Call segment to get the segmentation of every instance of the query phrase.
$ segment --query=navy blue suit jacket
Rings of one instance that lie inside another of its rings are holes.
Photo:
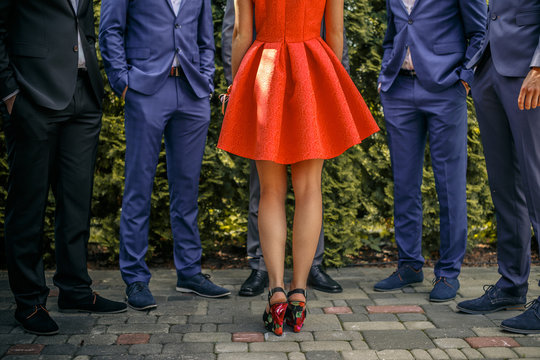
[[[511,77],[522,77],[526,76],[531,67],[540,67],[540,0],[491,0],[488,19],[488,30],[481,49],[468,64],[469,69],[476,65],[489,45],[496,71],[501,75]]]
[[[206,97],[213,92],[214,62],[215,47],[213,33],[213,24],[210,0],[182,0],[178,14],[174,13],[170,0],[156,0],[149,4],[145,1],[115,0],[102,0],[101,19],[99,37],[102,56],[111,87],[117,94],[121,94],[127,85],[131,89],[146,95],[154,94],[163,85],[167,78],[173,63],[174,55],[178,56],[179,62],[195,94],[200,98]]]
[[[410,16],[401,0],[387,0],[388,25],[383,45],[384,52],[379,79],[382,91],[387,91],[392,85],[405,59],[407,46],[410,47],[412,59],[418,79],[425,89],[435,92],[441,91],[453,85],[461,79],[471,84],[473,80],[473,71],[464,66],[480,48],[482,39],[485,33],[487,6],[485,0],[417,0]]]

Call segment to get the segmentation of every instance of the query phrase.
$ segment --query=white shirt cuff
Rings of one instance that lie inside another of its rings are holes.
[[[2,99],[2,101],[6,101],[19,93],[20,92],[18,89],[16,90],[7,96]]]

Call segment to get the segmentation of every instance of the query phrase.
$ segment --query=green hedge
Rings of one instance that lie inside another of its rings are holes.
[[[393,189],[388,149],[386,143],[383,116],[376,89],[376,82],[380,66],[385,23],[385,0],[346,0],[346,24],[350,51],[351,75],[379,124],[381,131],[340,156],[325,163],[323,181],[326,239],[325,265],[342,266],[351,262],[363,245],[377,250],[393,242]],[[199,222],[204,255],[211,258],[226,246],[245,246],[247,227],[249,161],[230,155],[216,148],[222,118],[219,102],[215,96],[212,102],[212,117],[203,164],[200,185],[200,209]],[[122,104],[108,89],[104,106],[105,110],[95,178],[92,227],[90,245],[92,251],[100,253],[112,263],[117,260],[119,219],[123,187],[123,171],[124,137]],[[469,119],[468,210],[469,218],[469,247],[493,237],[493,211],[488,188],[477,123],[471,109]],[[169,259],[172,251],[165,156],[163,151],[158,166],[152,199],[149,259]],[[424,252],[427,258],[437,257],[439,233],[438,205],[429,155],[426,151],[423,191],[424,199]],[[220,58],[221,28],[225,0],[213,0],[216,47],[216,93],[223,93],[226,87]],[[52,247],[52,211],[50,207],[45,232],[47,250]],[[6,185],[7,171],[4,147],[0,154],[0,181]],[[292,223],[293,199],[291,192],[287,200],[288,220]],[[3,212],[6,190],[2,186],[0,207]],[[99,16],[99,1],[95,1],[96,16]],[[54,256],[49,251],[48,260]]]

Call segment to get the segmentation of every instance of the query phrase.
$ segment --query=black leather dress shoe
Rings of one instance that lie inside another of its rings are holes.
[[[101,313],[119,313],[127,311],[127,305],[123,302],[118,302],[106,299],[94,292],[85,299],[78,302],[71,302],[60,295],[58,299],[58,304],[59,312],[69,313],[78,312]]]
[[[315,289],[323,292],[332,293],[341,293],[343,290],[341,286],[326,273],[323,269],[321,265],[313,265],[310,270],[308,278],[308,285],[310,285]]]
[[[44,305],[36,305],[33,307],[21,310],[17,309],[15,313],[15,318],[22,326],[26,332],[38,335],[54,335],[58,333],[59,329],[55,321],[50,316]]]
[[[252,269],[252,271],[249,277],[245,281],[242,285],[238,295],[242,296],[255,296],[261,294],[264,290],[268,283],[268,273],[265,271]]]

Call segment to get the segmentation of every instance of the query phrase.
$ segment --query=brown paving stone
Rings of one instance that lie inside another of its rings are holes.
[[[7,352],[6,355],[39,355],[45,346],[41,344],[18,344],[10,347]]]
[[[351,308],[347,306],[342,306],[344,307],[327,307],[323,308],[324,313],[327,314],[351,314],[352,312]]]
[[[150,338],[150,334],[138,333],[133,333],[129,334],[123,334],[119,335],[117,340],[116,343],[118,345],[125,345],[144,344],[148,343]]]
[[[232,334],[232,341],[235,342],[264,342],[264,337],[263,333],[259,332],[237,332]]]
[[[463,339],[473,348],[496,347],[516,347],[521,346],[515,340],[509,337],[470,337]]]
[[[382,305],[378,306],[366,306],[367,311],[371,314],[382,313],[424,313],[424,310],[420,306],[416,305],[408,305],[404,306],[398,305]]]

